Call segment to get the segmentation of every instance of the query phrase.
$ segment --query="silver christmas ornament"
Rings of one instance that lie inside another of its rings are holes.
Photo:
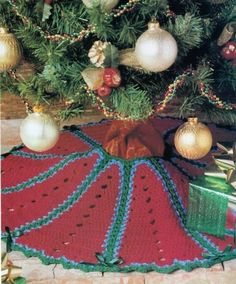
[[[54,119],[50,115],[40,112],[36,112],[29,115],[23,121],[20,127],[20,136],[25,146],[34,151],[43,152],[41,151],[46,151],[50,149],[55,145],[58,140],[59,136],[59,129]]]
[[[152,72],[159,72],[163,71],[167,69],[175,62],[177,55],[178,50],[176,42],[174,38],[170,33],[165,30],[160,28],[159,23],[155,22],[150,22],[148,25],[148,30],[141,35],[138,39],[136,43],[135,50],[135,55],[140,65],[146,70]]]

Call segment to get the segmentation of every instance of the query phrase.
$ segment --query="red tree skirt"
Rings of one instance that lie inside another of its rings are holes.
[[[39,154],[22,147],[15,148],[2,160],[2,229],[4,233],[6,225],[10,228],[13,240],[13,249],[22,251],[29,256],[37,256],[45,263],[59,263],[68,268],[77,268],[87,271],[135,271],[145,272],[153,270],[160,272],[169,273],[177,269],[190,270],[197,267],[207,267],[225,260],[236,258],[236,247],[233,242],[233,225],[229,217],[227,221],[227,232],[224,240],[186,228],[185,224],[188,195],[188,179],[203,173],[205,165],[211,161],[211,154],[199,161],[189,161],[179,156],[172,145],[174,132],[183,121],[167,118],[157,118],[155,122],[167,144],[167,155],[164,159],[156,158],[142,158],[131,160],[125,160],[108,155],[100,146],[110,125],[109,121],[68,128],[63,131],[57,145],[49,151]],[[210,125],[215,141],[236,141],[236,130],[221,128],[214,125]],[[233,246],[229,252],[224,251],[228,244]],[[216,146],[211,150],[216,152]],[[8,234],[3,233],[3,239]]]

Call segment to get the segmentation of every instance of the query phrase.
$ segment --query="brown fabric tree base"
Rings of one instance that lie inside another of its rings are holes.
[[[144,157],[149,157],[153,156],[162,157],[164,153],[164,142],[162,136],[151,119],[144,121],[134,121],[116,120],[112,121],[110,128],[107,133],[105,139],[103,143],[103,148],[111,155],[122,158],[126,159],[130,159]]]

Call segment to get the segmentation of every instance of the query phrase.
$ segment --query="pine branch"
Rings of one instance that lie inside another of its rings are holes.
[[[52,9],[53,18],[46,22],[47,26],[47,29],[50,29],[56,33],[62,34],[66,33],[67,34],[78,34],[78,31],[80,31],[86,26],[89,24],[89,20],[85,18],[88,16],[85,7],[82,3],[82,1],[78,1],[81,3],[75,3],[74,0],[72,4],[72,2],[68,3],[67,2],[63,3],[55,3],[52,7],[53,11]]]
[[[228,61],[227,61],[222,58],[221,60],[221,64],[218,65],[218,69],[216,71],[218,76],[217,79],[216,84],[217,82],[217,88],[224,90],[228,90],[230,93],[230,89],[232,89],[233,92],[236,92],[236,70],[235,66],[233,66],[232,62]]]
[[[64,108],[66,109],[60,111],[58,114],[59,118],[64,121],[67,120],[68,120],[75,117],[81,116],[84,112],[84,106],[80,104],[73,104],[67,108]]]
[[[140,8],[140,14],[145,17],[149,16],[149,21],[150,21],[152,16],[156,18],[160,21],[165,17],[168,8],[168,4],[169,4],[167,0],[144,0],[140,5],[139,10]]]
[[[207,121],[210,121],[219,124],[224,125],[228,125],[235,126],[236,124],[236,112],[234,111],[223,111],[219,109],[212,107],[206,107],[205,105],[205,108],[201,109],[201,116],[204,120],[204,116],[205,116]]]
[[[131,85],[133,86],[126,86],[126,88],[120,88],[113,91],[111,98],[112,104],[117,112],[123,115],[128,116],[132,119],[134,120],[145,119],[149,116],[152,110],[152,103],[149,98],[147,94],[147,92],[141,90],[136,86]]]
[[[106,14],[103,12],[99,6],[98,6],[93,9],[89,9],[88,11],[90,20],[90,24],[94,24],[95,28],[96,26],[95,33],[97,36],[99,38],[105,41],[111,41],[116,37],[116,33],[112,25],[112,19],[108,18]]]
[[[143,17],[139,15],[134,14],[128,17],[127,15],[121,18],[119,22],[117,24],[120,29],[118,30],[117,37],[117,42],[120,44],[117,46],[122,46],[122,48],[127,47],[134,46],[137,39],[145,28],[147,27]]]
[[[168,23],[168,31],[174,36],[177,41],[178,45],[178,55],[179,57],[186,56],[190,50],[194,48],[195,47],[199,47],[201,43],[202,44],[204,37],[203,31],[204,33],[204,31],[202,19],[193,15],[187,13],[183,16],[181,15],[176,17],[175,22],[176,23],[172,23],[170,20]]]

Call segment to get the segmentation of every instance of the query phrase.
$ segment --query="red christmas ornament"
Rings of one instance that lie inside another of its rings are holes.
[[[99,96],[104,97],[109,96],[111,94],[112,90],[109,86],[105,85],[103,85],[97,89],[97,92]]]
[[[226,59],[229,60],[236,59],[236,41],[230,41],[232,42],[227,42],[226,44],[221,51],[221,55]]]
[[[119,70],[115,68],[105,68],[104,72],[103,77],[104,82],[107,86],[115,88],[119,87],[121,83],[121,76]]]

